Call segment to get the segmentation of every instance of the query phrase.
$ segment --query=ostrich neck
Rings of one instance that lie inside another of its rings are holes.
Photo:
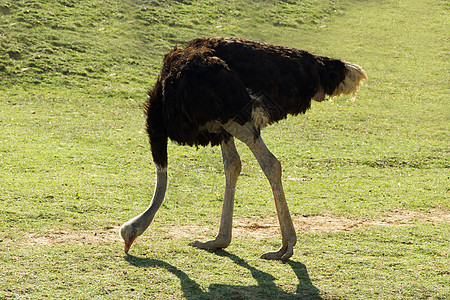
[[[146,210],[135,218],[134,222],[139,229],[138,235],[142,234],[149,226],[153,219],[157,211],[163,202],[167,185],[167,168],[157,167],[157,180],[155,189],[152,200],[150,204]]]

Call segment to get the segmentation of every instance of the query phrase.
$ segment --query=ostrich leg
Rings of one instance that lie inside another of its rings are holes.
[[[221,218],[219,232],[214,240],[203,242],[196,240],[190,243],[189,245],[199,248],[212,250],[225,248],[230,244],[232,236],[232,223],[235,189],[237,180],[241,170],[241,162],[235,146],[234,139],[230,138],[229,140],[222,142],[221,146],[222,152],[224,169],[226,181],[225,191]]]
[[[274,198],[282,235],[282,247],[276,252],[267,252],[260,257],[266,259],[287,260],[293,255],[293,248],[296,242],[296,234],[290,215],[283,190],[281,178],[281,164],[273,154],[269,150],[264,143],[260,136],[256,139],[246,144],[251,150],[256,158],[269,181],[272,188]]]
[[[293,248],[295,245],[297,240],[295,231],[288,208],[283,190],[281,178],[281,165],[277,158],[271,153],[264,143],[262,139],[257,133],[253,126],[248,123],[243,126],[231,121],[224,125],[224,128],[234,136],[244,142],[250,149],[256,158],[262,169],[269,181],[272,189],[279,222],[281,228],[282,240],[282,247],[277,251],[264,253],[260,258],[272,260],[288,260],[293,254]]]

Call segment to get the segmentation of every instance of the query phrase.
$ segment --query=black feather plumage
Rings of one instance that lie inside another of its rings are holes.
[[[190,41],[183,49],[177,47],[165,56],[160,76],[154,88],[149,93],[149,98],[146,107],[148,132],[153,152],[162,152],[156,149],[164,148],[164,139],[169,138],[183,145],[218,145],[221,141],[231,136],[224,129],[214,126],[215,122],[224,124],[231,119],[241,124],[252,121],[252,111],[257,105],[268,115],[268,125],[284,118],[289,114],[294,115],[303,113],[310,108],[312,97],[320,91],[330,95],[345,78],[347,71],[344,61],[314,55],[294,48],[273,45],[235,38],[201,38]],[[154,153],[155,162],[162,164],[167,160],[167,153],[158,154]]]

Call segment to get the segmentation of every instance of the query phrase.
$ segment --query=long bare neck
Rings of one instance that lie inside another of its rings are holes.
[[[163,202],[167,186],[167,167],[157,167],[157,180],[155,189],[152,200],[150,204],[146,210],[137,216],[133,218],[128,221],[122,226],[127,235],[132,235],[136,237],[140,235],[148,228],[152,221],[157,211]]]
[[[152,200],[150,204],[146,210],[141,214],[142,217],[140,221],[141,223],[140,228],[141,226],[142,231],[141,233],[145,231],[148,227],[153,219],[154,216],[161,205],[164,199],[167,186],[167,168],[157,168],[157,180],[155,189]]]

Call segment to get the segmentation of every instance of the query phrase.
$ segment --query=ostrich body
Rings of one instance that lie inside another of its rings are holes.
[[[282,235],[282,245],[279,251],[262,254],[263,259],[287,260],[293,253],[293,248],[296,243],[296,235],[284,194],[281,178],[281,164],[265,145],[260,135],[260,128],[292,115],[303,113],[310,108],[311,100],[323,101],[326,95],[334,97],[344,94],[355,94],[362,80],[368,78],[362,68],[354,64],[343,61],[315,55],[296,49],[234,38],[201,38],[190,41],[183,49],[177,47],[165,56],[161,73],[146,103],[147,127],[152,155],[157,171],[157,182],[152,201],[145,211],[122,225],[120,232],[125,242],[125,251],[127,253],[134,240],[146,230],[164,199],[167,183],[167,143],[169,138],[181,145],[221,145],[226,184],[219,232],[215,239],[206,242],[194,241],[189,244],[198,248],[214,250],[227,247],[231,243],[234,197],[237,179],[241,170],[241,163],[234,141],[234,137],[246,144],[253,153],[270,183],[274,198]]]

